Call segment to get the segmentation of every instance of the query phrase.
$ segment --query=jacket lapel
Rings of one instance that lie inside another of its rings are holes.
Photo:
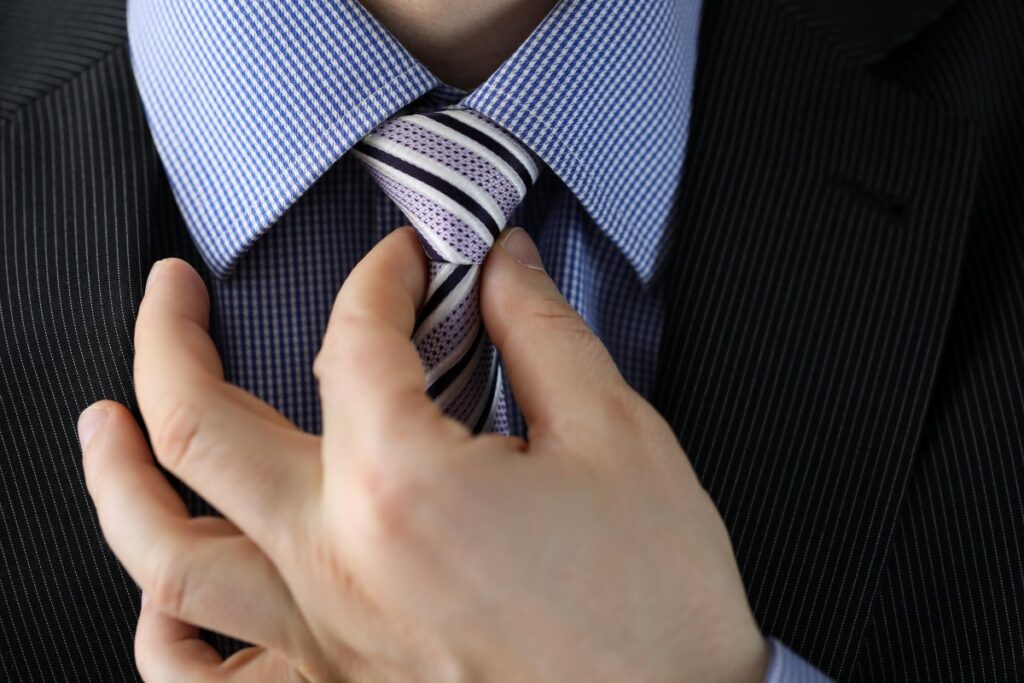
[[[849,58],[863,65],[877,64],[902,46],[914,40],[921,32],[944,16],[956,4],[958,0],[775,0],[778,7]]]
[[[706,4],[694,111],[682,191],[680,224],[674,254],[666,265],[667,310],[656,404],[673,426],[730,529],[753,608],[766,634],[778,637],[835,676],[850,670],[866,619],[927,407],[955,292],[977,168],[977,133],[971,125],[867,72],[862,62],[877,61],[883,40],[864,39],[875,48],[842,52],[831,29],[823,31],[795,6],[733,0]]]

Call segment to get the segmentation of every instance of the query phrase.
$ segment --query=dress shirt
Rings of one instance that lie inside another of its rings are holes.
[[[603,340],[629,383],[646,396],[653,390],[663,314],[660,277],[670,239],[687,138],[701,0],[562,0],[506,62],[480,86],[468,94],[440,82],[355,0],[211,0],[201,3],[129,0],[128,23],[132,63],[154,140],[190,234],[211,272],[216,341],[229,379],[269,402],[307,431],[320,431],[320,408],[311,368],[336,293],[351,267],[387,232],[408,222],[347,151],[377,124],[400,112],[427,112],[450,106],[471,108],[490,118],[532,149],[544,163],[543,175],[511,220],[534,235],[547,269],[571,304]],[[506,386],[513,432],[523,433],[525,427]],[[773,672],[793,656],[781,646],[774,648]]]

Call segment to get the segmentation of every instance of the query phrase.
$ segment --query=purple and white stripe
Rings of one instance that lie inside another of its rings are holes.
[[[479,303],[480,269],[491,245],[539,175],[539,167],[531,152],[483,116],[468,110],[451,110],[433,114],[400,116],[382,123],[352,149],[391,199],[403,210],[418,234],[431,260],[430,281],[425,302],[418,316],[413,339],[423,361],[428,395],[450,416],[463,422],[476,431],[508,432],[508,424],[497,356],[483,328]]]

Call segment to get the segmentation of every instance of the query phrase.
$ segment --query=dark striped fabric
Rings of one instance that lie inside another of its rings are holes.
[[[898,2],[868,21],[874,4],[853,0],[723,0],[705,4],[694,108],[666,289],[667,308],[657,405],[672,423],[731,530],[753,609],[764,629],[840,680],[1019,680],[1024,670],[1024,46],[1024,10],[1017,0]],[[102,396],[131,403],[131,332],[145,274],[153,260],[176,253],[197,263],[148,136],[123,45],[122,9],[94,0],[36,2],[0,0],[0,484],[0,679],[16,681],[134,681],[131,647],[138,592],[102,543],[83,485],[74,422],[81,408]]]
[[[1020,680],[1024,673],[1024,505],[1024,48],[1024,8],[1016,1],[962,3],[930,19],[913,40],[882,26],[877,37],[839,41],[830,22],[811,21],[790,2],[773,11],[741,0],[706,5],[673,279],[664,334],[659,406],[669,418],[729,526],[755,614],[764,630],[841,680]],[[861,50],[844,51],[843,46],[879,43],[894,40],[889,56],[863,64]]]
[[[73,3],[66,0],[3,0],[0,6],[0,125],[15,117],[19,109],[71,79],[107,54],[121,48],[124,43],[124,0],[92,0],[88,2]]]

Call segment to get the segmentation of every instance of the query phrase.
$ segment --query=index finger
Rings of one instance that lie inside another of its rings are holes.
[[[278,549],[270,546],[285,537],[276,530],[296,518],[298,507],[294,501],[308,501],[319,477],[318,440],[302,432],[270,405],[224,380],[220,358],[208,331],[209,297],[200,276],[185,262],[169,259],[162,261],[148,283],[136,324],[135,384],[140,410],[147,426],[154,452],[159,462],[270,552]]]
[[[319,381],[324,417],[324,437],[330,438],[329,431],[339,427],[347,434],[364,433],[379,434],[421,429],[426,421],[442,419],[441,414],[427,396],[423,365],[411,339],[417,311],[425,298],[428,276],[428,262],[412,228],[401,228],[383,239],[353,270],[344,283],[334,305],[321,349],[313,368]]]

